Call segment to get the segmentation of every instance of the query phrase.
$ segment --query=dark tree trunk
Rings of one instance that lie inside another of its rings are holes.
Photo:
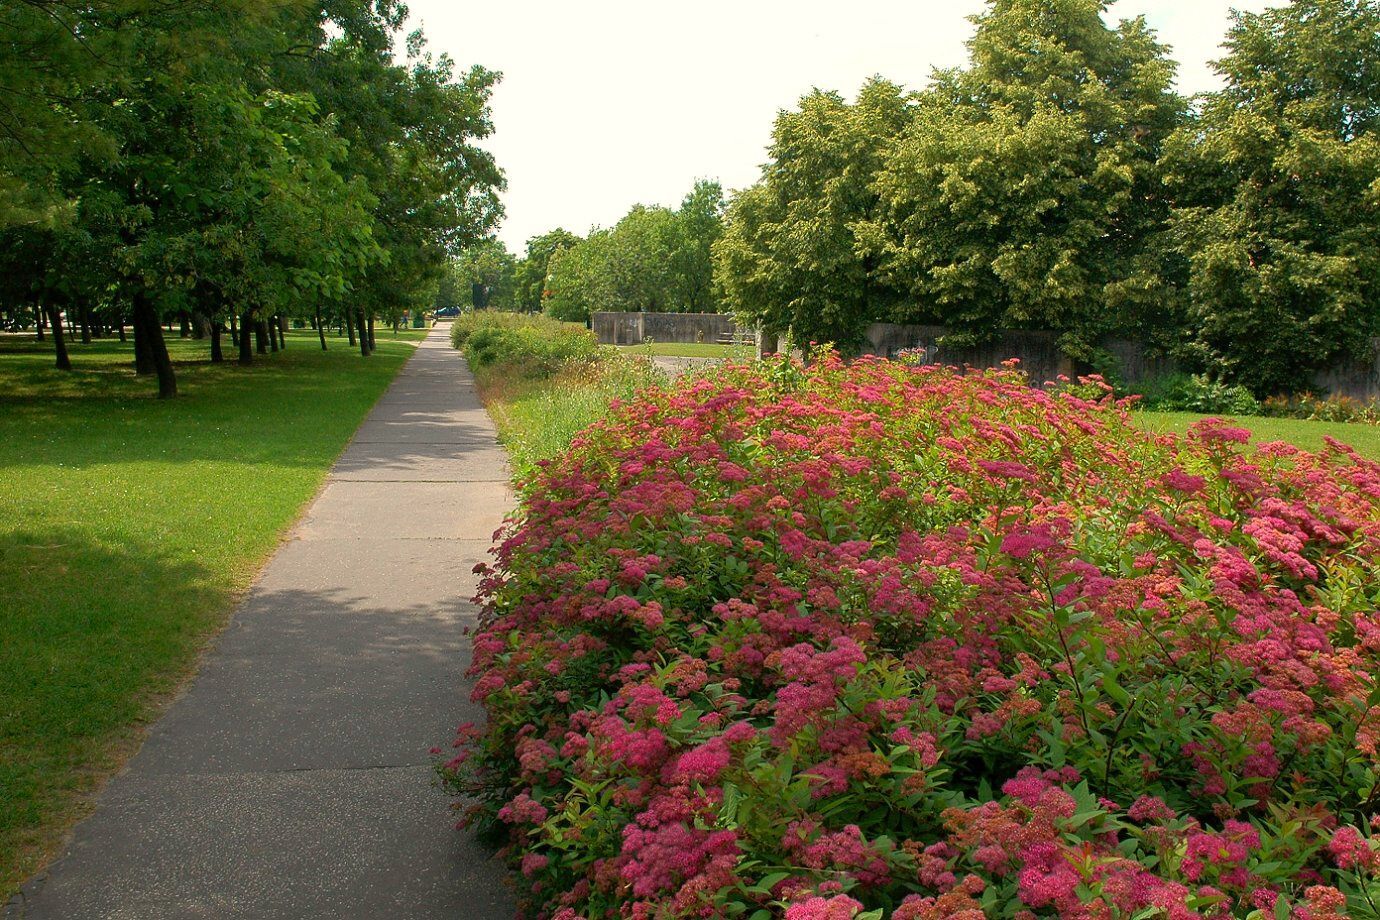
[[[356,340],[354,320],[353,316],[346,310],[344,317],[343,325],[348,332],[349,346],[353,349],[357,344]]]
[[[271,352],[275,354],[279,351],[279,344],[277,330],[277,316],[268,318],[265,322],[265,331],[267,335],[270,346]]]
[[[152,301],[144,294],[138,294],[135,300],[134,307],[136,334],[140,328],[146,329],[146,340],[154,362],[158,379],[160,399],[169,399],[177,396],[177,388],[176,379],[157,312]]]
[[[142,321],[136,310],[131,319],[134,336],[135,366],[137,375],[149,375],[155,373],[156,369],[147,327]]]
[[[117,321],[117,325],[119,341],[123,343],[127,341],[125,327],[125,320],[122,315]]]
[[[258,354],[267,354],[267,322],[263,319],[258,319],[254,324],[254,329],[255,349]]]
[[[61,312],[56,304],[49,302],[46,306],[46,310],[53,333],[53,338],[55,345],[56,369],[70,371],[72,367],[63,333]]]
[[[361,354],[366,357],[370,355],[372,351],[369,342],[365,316],[363,310],[357,310],[356,317],[357,329]]]
[[[37,341],[42,342],[45,340],[45,320],[43,308],[39,304],[35,304],[34,310],[35,316],[36,335]]]
[[[180,338],[187,338],[191,337],[191,328],[188,314],[185,310],[179,312],[180,334]]]
[[[192,318],[192,337],[197,340],[201,340],[205,339],[211,330],[211,323],[206,315],[198,311],[193,313]]]
[[[90,308],[88,304],[83,303],[79,311],[79,323],[81,340],[82,344],[90,344],[92,340]]]
[[[222,341],[223,325],[218,321],[211,324],[210,328],[211,348],[211,359],[212,363],[222,363],[224,359],[222,347]]]
[[[315,327],[318,332],[321,349],[326,352],[327,346],[326,335],[324,329],[324,324],[321,319],[320,310],[319,306],[316,306],[313,321]]]
[[[237,321],[237,315],[232,311],[230,315],[230,335],[232,346],[238,349],[240,342],[239,329]]]
[[[288,322],[286,316],[280,315],[278,318],[277,329],[279,347],[281,351],[286,349],[286,333]]]
[[[375,318],[371,311],[368,316],[367,327],[368,332],[369,346],[371,353],[376,349],[375,324]]]
[[[239,353],[238,363],[243,366],[250,366],[253,361],[253,349],[250,337],[250,330],[254,327],[253,309],[246,309],[241,319],[237,339]]]

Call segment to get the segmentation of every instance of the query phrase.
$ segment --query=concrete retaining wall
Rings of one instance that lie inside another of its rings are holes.
[[[731,316],[724,314],[700,313],[649,313],[597,312],[592,315],[592,327],[600,343],[620,345],[642,344],[646,341],[676,343],[716,343],[725,337],[734,335],[737,328]]]
[[[1366,354],[1356,358],[1344,358],[1329,368],[1314,375],[1313,383],[1319,392],[1334,395],[1342,395],[1360,399],[1380,399],[1380,339],[1372,339]]]
[[[984,368],[1000,366],[1003,362],[1015,358],[1033,383],[1043,383],[1064,376],[1072,377],[1089,372],[1061,352],[1057,344],[1058,336],[1055,332],[1032,330],[1009,330],[993,342],[970,348],[945,347],[938,343],[947,331],[943,326],[876,323],[866,329],[863,352],[884,357],[894,357],[897,352],[909,349],[924,350],[927,363]],[[1117,357],[1122,380],[1132,383],[1173,372],[1177,369],[1171,360],[1149,354],[1142,343],[1122,339],[1107,339],[1099,344]]]
[[[991,343],[972,348],[944,348],[937,343],[947,330],[943,326],[882,323],[873,323],[866,329],[862,352],[890,358],[903,349],[924,349],[928,362],[982,368],[998,366],[1004,361],[1015,357],[1034,384],[1088,372],[1059,351],[1056,332],[1012,329]],[[717,342],[738,332],[730,314],[629,313],[600,312],[593,314],[592,325],[600,343],[624,345],[641,344],[648,340],[674,343]],[[1367,354],[1343,360],[1314,376],[1314,384],[1319,392],[1363,399],[1380,399],[1380,338],[1373,340]],[[1098,344],[1116,356],[1122,381],[1130,384],[1177,372],[1179,368],[1172,359],[1151,353],[1144,344],[1133,340],[1108,338]]]

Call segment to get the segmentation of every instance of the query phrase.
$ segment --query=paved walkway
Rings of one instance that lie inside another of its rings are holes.
[[[453,826],[444,796],[434,785],[428,748],[448,745],[455,724],[477,716],[461,686],[469,649],[462,627],[474,617],[472,565],[482,558],[510,502],[505,458],[460,355],[450,348],[445,326],[434,329],[360,428],[300,525],[267,565],[188,691],[156,726],[126,772],[109,783],[93,816],[80,825],[65,855],[27,889],[11,915],[32,920],[161,920],[165,918],[449,918],[508,920],[514,915],[499,865]]]

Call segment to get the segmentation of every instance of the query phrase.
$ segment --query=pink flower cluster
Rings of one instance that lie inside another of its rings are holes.
[[[474,638],[474,696],[489,716],[482,733],[468,727],[441,773],[520,872],[521,912],[537,919],[783,916],[792,920],[1042,918],[1085,920],[1365,916],[1380,900],[1380,468],[1337,443],[1314,455],[1277,443],[1252,448],[1243,429],[1212,419],[1183,437],[1144,434],[1121,404],[1077,390],[1032,389],[1012,370],[963,375],[952,370],[827,359],[805,368],[785,362],[732,369],[624,404],[523,487],[523,504],[482,573],[483,620]]]

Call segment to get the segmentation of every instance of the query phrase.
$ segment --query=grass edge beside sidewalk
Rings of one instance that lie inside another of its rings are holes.
[[[11,340],[0,344],[0,858],[0,905],[59,852],[73,826],[91,811],[102,785],[137,751],[150,727],[195,672],[202,654],[309,501],[319,492],[333,463],[426,332],[379,333],[377,354],[366,359],[336,339],[324,353],[310,330],[289,335],[285,352],[259,357],[251,368],[206,363],[206,342],[171,340],[183,396],[163,403],[128,368],[130,346],[108,341],[71,346],[75,372],[51,371],[51,349]]]

